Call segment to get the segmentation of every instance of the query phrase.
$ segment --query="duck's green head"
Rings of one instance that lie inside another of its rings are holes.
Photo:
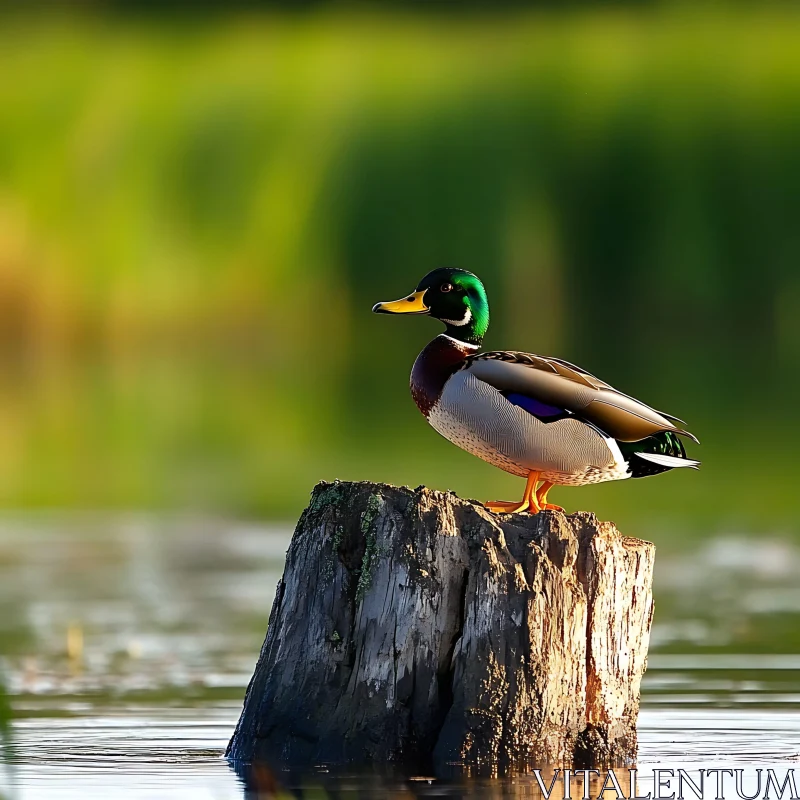
[[[454,268],[440,268],[429,273],[421,280],[413,293],[397,301],[378,303],[371,309],[376,313],[399,314],[423,314],[432,316],[445,323],[447,335],[464,342],[480,345],[488,329],[489,319],[488,299],[483,285],[478,277],[467,271]]]

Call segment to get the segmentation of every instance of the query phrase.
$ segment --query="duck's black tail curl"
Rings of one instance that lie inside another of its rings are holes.
[[[659,474],[674,468],[685,467],[698,468],[701,462],[688,458],[682,441],[679,436],[670,431],[662,431],[640,441],[632,442],[618,442],[621,452],[629,467],[632,477],[637,478]]]

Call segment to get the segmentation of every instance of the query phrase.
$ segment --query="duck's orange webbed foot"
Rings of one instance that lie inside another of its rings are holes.
[[[522,500],[519,502],[489,501],[484,504],[485,508],[495,513],[501,514],[514,513],[519,513],[527,511],[532,514],[537,514],[541,509],[535,490],[539,479],[539,472],[531,472],[529,474]]]
[[[552,482],[544,481],[537,491],[536,494],[537,502],[541,509],[544,510],[564,511],[563,507],[553,504],[547,502],[547,495],[549,491],[554,485]]]

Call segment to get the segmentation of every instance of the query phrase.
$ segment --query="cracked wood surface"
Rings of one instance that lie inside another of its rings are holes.
[[[334,763],[396,762],[417,770],[459,765],[505,770],[547,765],[578,766],[630,763],[636,756],[636,721],[653,609],[651,586],[655,549],[652,544],[620,535],[613,525],[584,512],[494,516],[478,504],[422,487],[414,491],[380,483],[319,483],[294,532],[271,613],[268,631],[227,756],[238,762],[263,761],[297,766]]]

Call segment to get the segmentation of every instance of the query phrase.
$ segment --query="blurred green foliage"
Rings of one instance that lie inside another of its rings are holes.
[[[800,20],[788,9],[690,11],[682,7],[669,12],[611,10],[469,18],[321,11],[299,17],[241,15],[209,21],[13,17],[0,28],[0,381],[0,502],[12,506],[197,507],[251,514],[295,516],[317,478],[361,478],[451,488],[467,496],[516,498],[520,482],[455,449],[426,426],[408,396],[407,376],[415,354],[437,330],[431,320],[375,318],[370,305],[405,294],[432,267],[457,264],[482,276],[493,308],[487,346],[561,355],[687,422],[704,443],[690,452],[704,460],[703,472],[560,492],[555,499],[571,508],[590,508],[629,526],[744,527],[794,528],[800,341]]]

